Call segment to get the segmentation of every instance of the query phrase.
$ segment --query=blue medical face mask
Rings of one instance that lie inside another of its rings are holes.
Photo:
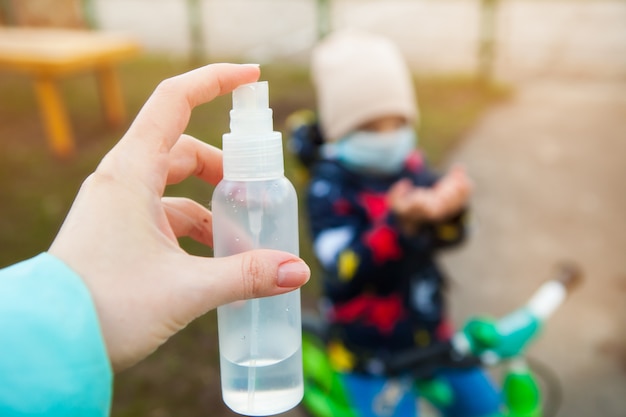
[[[384,175],[392,175],[400,172],[406,159],[415,148],[417,140],[414,130],[409,126],[405,126],[389,132],[356,131],[347,135],[334,144],[333,152],[336,158],[349,168],[361,172]]]

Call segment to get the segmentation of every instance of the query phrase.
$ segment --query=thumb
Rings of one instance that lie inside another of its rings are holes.
[[[209,258],[196,257],[196,262],[200,263],[198,271],[204,271],[203,275],[206,279],[193,281],[201,281],[203,286],[204,300],[210,300],[209,305],[205,304],[200,314],[224,304],[239,300],[277,295],[297,289],[306,283],[310,277],[310,269],[304,261],[295,255],[281,251],[260,249],[245,252],[227,257]]]

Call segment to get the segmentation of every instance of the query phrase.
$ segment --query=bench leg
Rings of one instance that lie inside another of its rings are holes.
[[[35,80],[35,90],[48,137],[49,145],[54,154],[60,157],[64,158],[72,156],[75,151],[68,115],[62,100],[58,86],[53,78],[41,76]]]
[[[112,65],[109,65],[98,68],[97,73],[101,97],[107,123],[113,127],[118,127],[122,126],[125,120],[125,110],[121,87],[116,71]]]

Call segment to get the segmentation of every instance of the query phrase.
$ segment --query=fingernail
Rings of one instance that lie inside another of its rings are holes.
[[[241,65],[245,66],[249,66],[253,67],[260,68],[260,64],[256,63],[246,63]]]
[[[306,283],[310,276],[310,270],[307,264],[302,261],[294,261],[281,264],[278,269],[277,283],[279,287],[297,287]]]

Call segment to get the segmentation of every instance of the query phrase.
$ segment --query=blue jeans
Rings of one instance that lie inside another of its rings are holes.
[[[417,403],[412,381],[400,379],[394,382],[384,377],[354,374],[341,374],[344,384],[358,417],[418,417]],[[445,370],[438,373],[437,378],[443,381],[450,388],[453,398],[451,404],[440,408],[441,414],[446,417],[487,417],[498,415],[502,402],[501,396],[488,376],[479,368],[457,370]]]

